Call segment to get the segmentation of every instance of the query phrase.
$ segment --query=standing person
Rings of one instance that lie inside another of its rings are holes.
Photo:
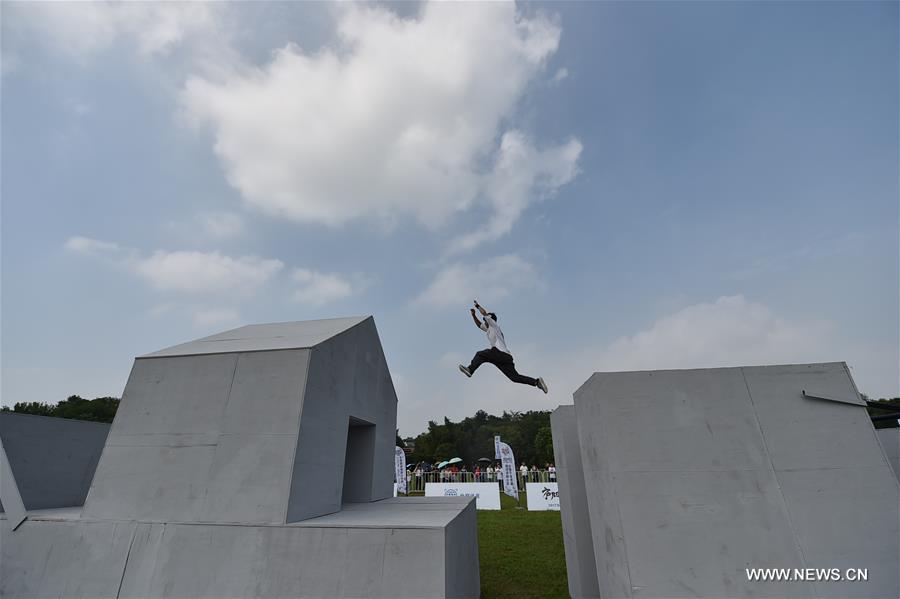
[[[556,469],[554,464],[550,463],[548,467],[549,477],[550,482],[556,482]]]
[[[524,489],[528,478],[528,474],[529,470],[526,464],[525,465],[523,461],[519,468],[522,481],[522,488]]]
[[[532,465],[531,470],[531,482],[538,482],[538,470],[536,466],[537,465]]]
[[[498,318],[496,313],[486,311],[475,299],[475,308],[470,309],[471,315],[477,327],[486,332],[491,348],[476,352],[468,367],[461,364],[458,366],[460,371],[468,377],[472,375],[482,363],[488,362],[494,365],[508,378],[514,382],[537,387],[547,394],[548,388],[542,377],[534,378],[517,373],[513,357],[509,351],[502,331],[497,324]],[[476,307],[484,318],[483,323],[476,314]]]

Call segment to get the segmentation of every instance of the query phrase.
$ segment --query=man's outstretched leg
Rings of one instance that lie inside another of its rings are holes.
[[[507,358],[493,362],[502,373],[513,382],[539,387],[546,395],[549,389],[542,378],[534,378],[518,373],[511,355],[498,352],[509,358]]]
[[[492,351],[490,349],[487,349],[476,352],[467,368],[461,364],[459,366],[460,371],[464,373],[467,377],[471,377],[480,365],[491,360]]]

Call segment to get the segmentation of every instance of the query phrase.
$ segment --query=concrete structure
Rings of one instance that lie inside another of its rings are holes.
[[[563,536],[567,567],[568,586],[572,597],[579,598],[600,598],[593,544],[589,522],[589,515],[585,485],[585,478],[580,450],[576,417],[574,406],[559,406],[551,415],[554,456],[560,493],[560,508],[563,525]]]
[[[561,407],[552,418],[556,458],[567,466],[559,471],[560,497],[574,496],[562,504],[566,544],[572,596],[591,596],[589,552],[582,550],[587,532],[593,546],[594,570],[600,597],[897,597],[900,593],[897,564],[900,560],[900,490],[845,364],[841,363],[594,374],[575,394],[574,407]],[[745,568],[853,568],[868,568],[868,582],[749,582]],[[581,477],[573,467],[581,457]],[[574,500],[583,492],[584,503]]]
[[[889,428],[887,429],[880,429],[876,431],[880,442],[896,477],[900,480],[900,428]]]
[[[7,412],[0,412],[0,437],[10,463],[10,470],[26,510],[37,510],[78,506],[83,505],[110,428],[110,424]],[[0,487],[0,500],[5,493],[5,488]]]
[[[247,326],[143,356],[136,359],[83,509],[28,511],[28,520],[15,531],[4,522],[0,591],[3,597],[465,597],[479,594],[478,557],[474,499],[392,499],[392,490],[397,400],[372,317]]]

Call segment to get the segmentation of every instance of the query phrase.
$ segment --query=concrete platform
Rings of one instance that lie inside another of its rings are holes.
[[[254,525],[138,522],[82,518],[76,508],[29,512],[29,519],[13,534],[4,519],[0,524],[2,571],[0,597],[130,598],[345,597],[477,597],[479,593],[475,503],[473,498],[450,498],[436,503],[392,498],[373,503],[348,505],[342,512],[287,525]],[[475,571],[470,568],[475,555]]]
[[[593,596],[589,578],[594,575],[601,597],[897,597],[900,593],[897,565],[900,561],[900,489],[844,363],[823,364],[594,374],[575,394],[574,407],[561,407],[551,419],[558,456],[568,466],[581,459],[581,473],[565,467],[559,474],[561,497],[584,494],[584,502],[573,500],[562,506],[572,596]],[[746,568],[868,568],[868,582],[755,582],[747,579]],[[593,547],[593,569],[584,546],[588,533]],[[814,400],[803,396],[802,391],[840,401]]]

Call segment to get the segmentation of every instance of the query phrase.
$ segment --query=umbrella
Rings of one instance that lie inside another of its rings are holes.
[[[436,468],[439,469],[440,469],[446,466],[449,463],[446,461],[444,461],[437,464]]]
[[[492,463],[494,460],[484,457],[478,459],[477,462],[482,463]]]
[[[454,464],[459,463],[463,461],[462,459],[458,457],[455,457],[447,461],[447,464]]]
[[[408,463],[407,465],[407,469],[412,469],[416,467],[416,464],[414,463]]]

